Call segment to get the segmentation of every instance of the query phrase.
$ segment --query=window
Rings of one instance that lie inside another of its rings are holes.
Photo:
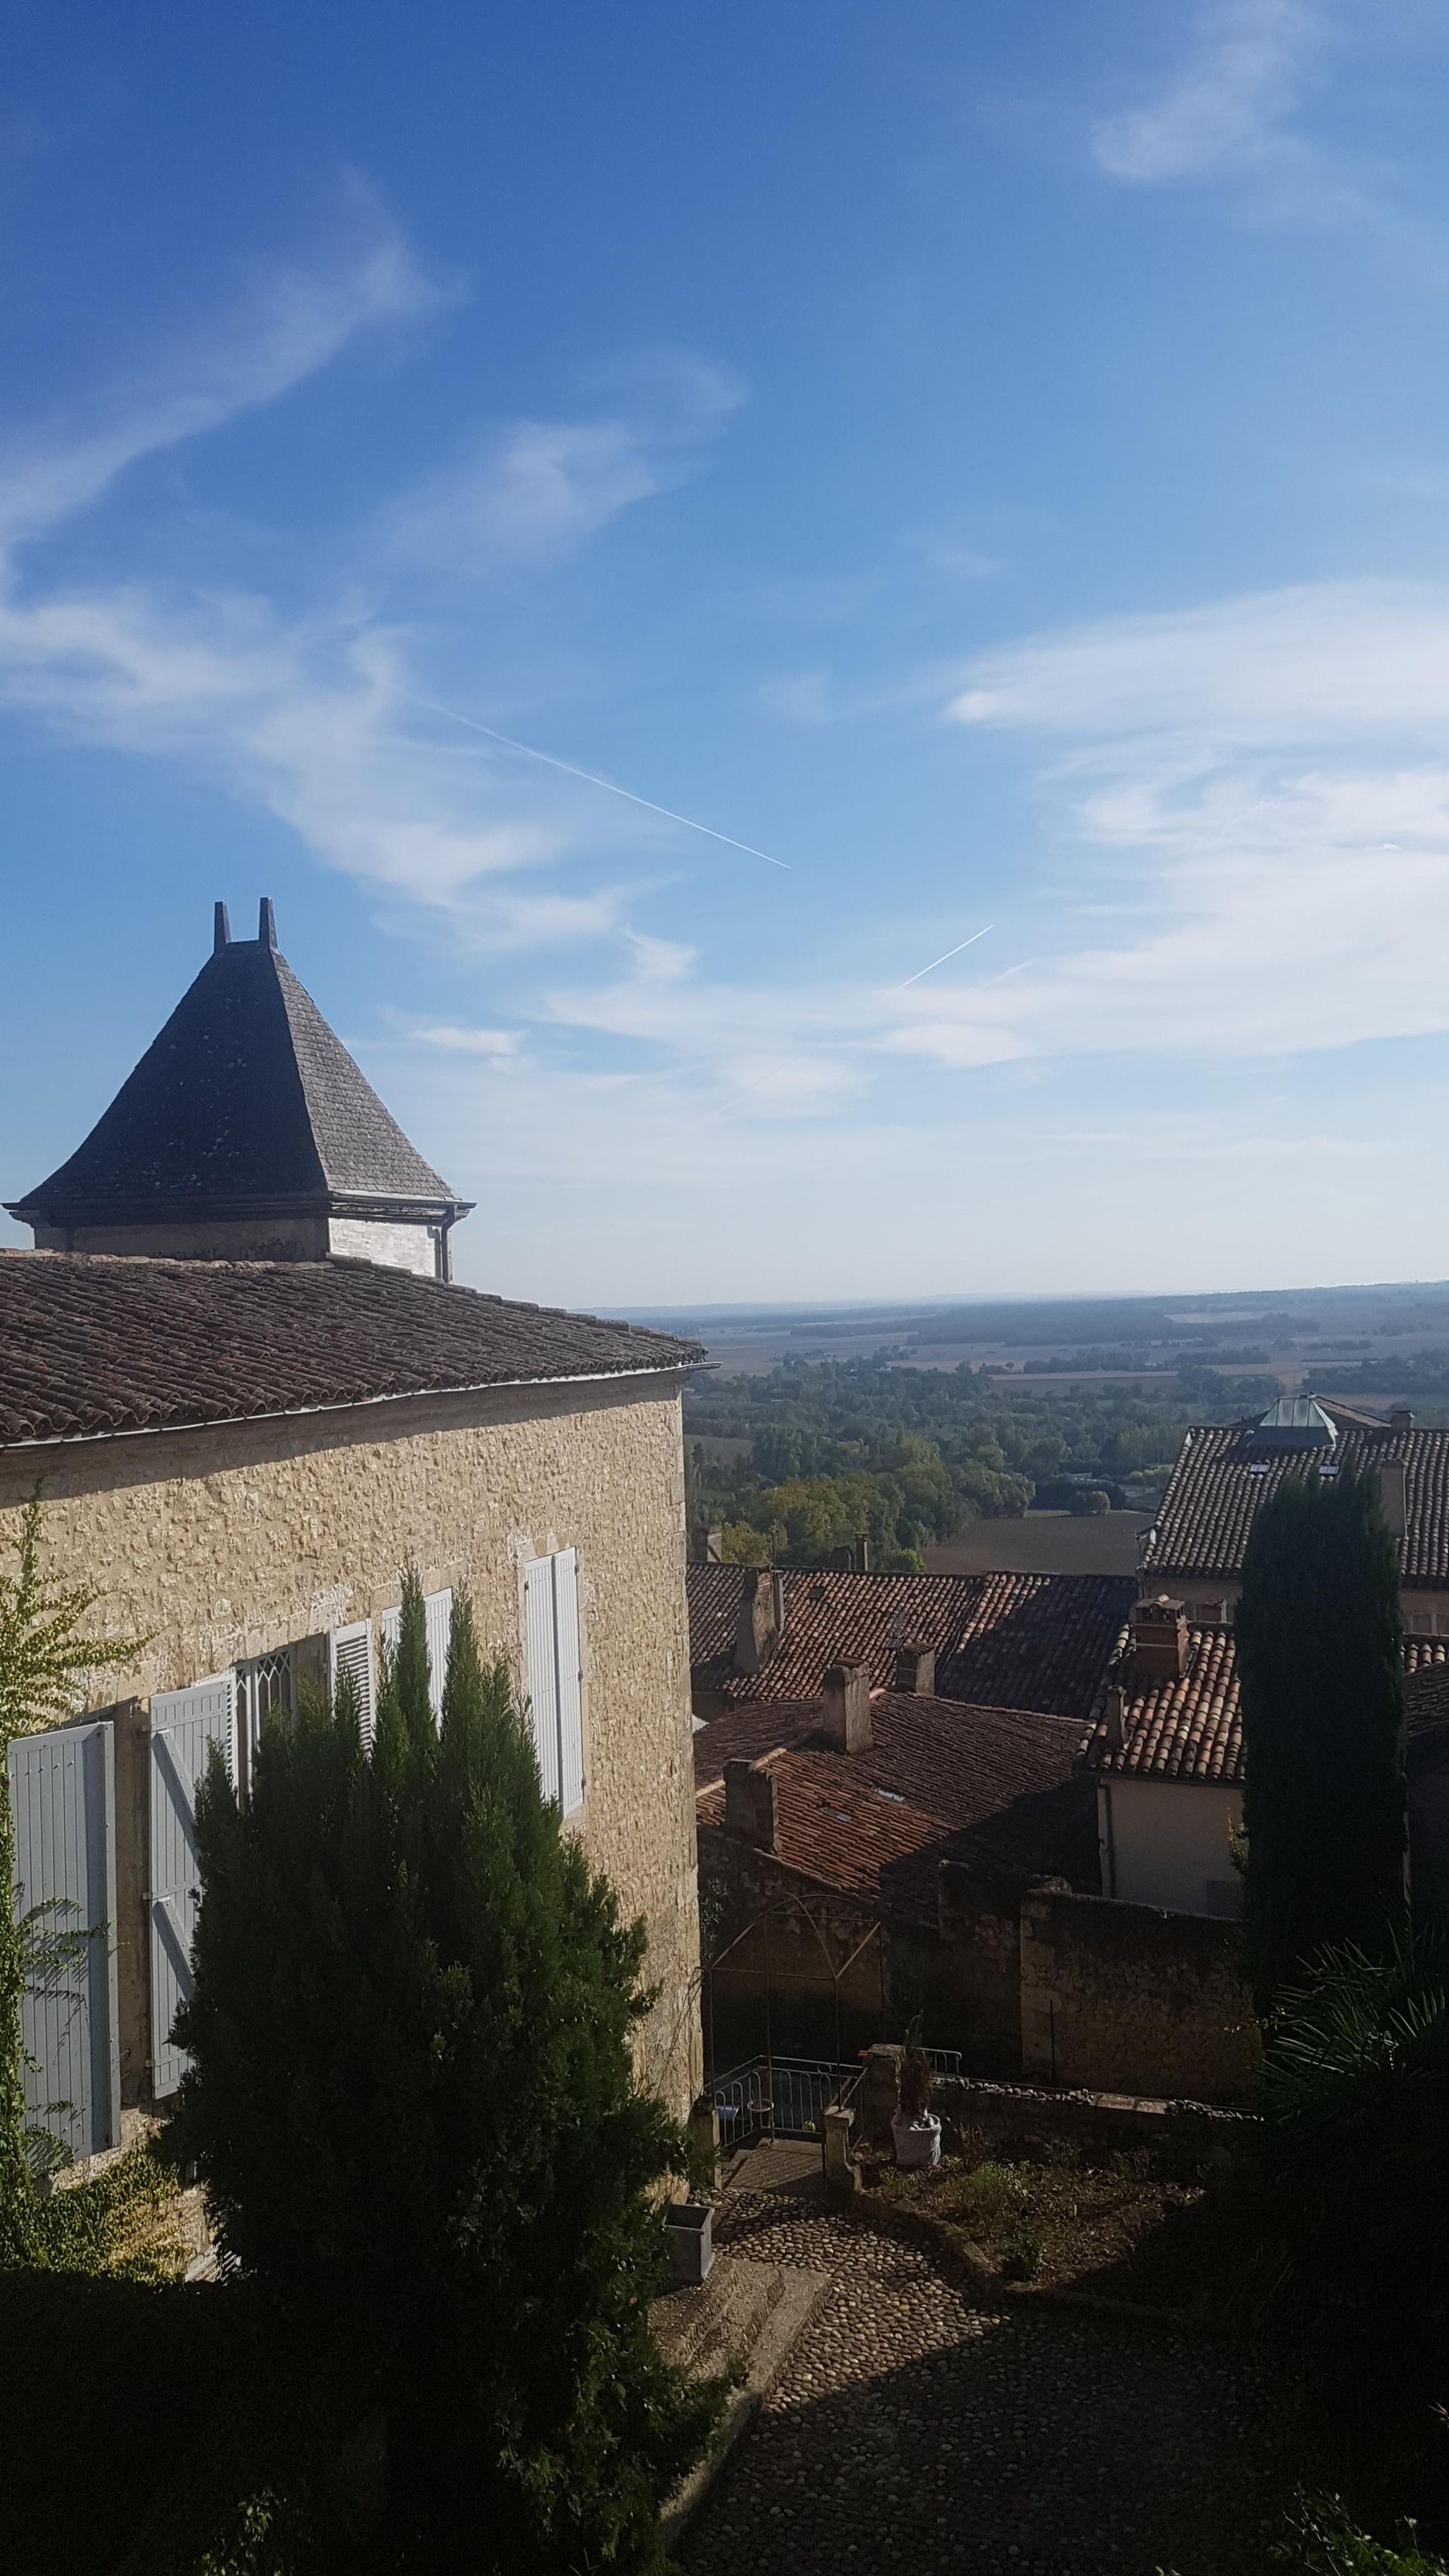
[[[429,1660],[429,1695],[435,1719],[441,1724],[443,1695],[452,1617],[452,1591],[447,1588],[423,1597]],[[390,1652],[396,1652],[400,1634],[400,1606],[384,1612],[380,1621],[383,1643]]]
[[[334,1697],[340,1679],[345,1672],[350,1676],[355,1694],[363,1741],[370,1744],[372,1734],[374,1703],[374,1675],[371,1622],[363,1621],[333,1630],[329,1640],[329,1688]]]
[[[524,1593],[525,1667],[530,1723],[544,1793],[568,1816],[582,1804],[584,1793],[577,1551],[571,1548],[526,1563]]]
[[[292,1655],[289,1645],[236,1665],[236,1764],[238,1792],[244,1801],[250,1795],[255,1757],[265,1721],[275,1713],[290,1717],[294,1707]]]

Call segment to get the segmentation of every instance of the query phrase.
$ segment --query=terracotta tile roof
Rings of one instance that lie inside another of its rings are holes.
[[[1124,1631],[1122,1655],[1103,1685],[1084,1750],[1084,1765],[1093,1772],[1184,1782],[1242,1784],[1244,1765],[1234,1630],[1228,1626],[1202,1626],[1189,1629],[1187,1669],[1180,1678],[1165,1677],[1134,1686],[1130,1637]],[[1433,1713],[1440,1702],[1449,1715],[1449,1641],[1412,1637],[1403,1641],[1410,1734]],[[1113,1747],[1106,1734],[1106,1690],[1118,1678],[1124,1690],[1123,1744]]]
[[[213,1264],[27,1252],[0,1252],[0,1445],[96,1437],[367,1403],[414,1393],[680,1369],[703,1359],[701,1347],[655,1332],[496,1298],[395,1270],[349,1261]]]
[[[825,1670],[839,1660],[867,1662],[873,1689],[893,1684],[895,1646],[909,1643],[937,1649],[936,1691],[954,1702],[1038,1710],[1087,1721],[1099,1681],[1136,1593],[1132,1578],[1013,1573],[948,1576],[784,1571],[785,1633],[759,1673],[735,1674],[732,1648],[745,1570],[716,1564],[688,1570],[693,1682],[698,1694],[722,1694],[732,1702],[820,1700]]]
[[[1080,1730],[1074,1721],[1029,1710],[971,1706],[922,1695],[882,1692],[871,1695],[873,1745],[847,1757],[822,1738],[819,1707],[731,1708],[706,1726],[694,1738],[698,1821],[704,1827],[724,1825],[723,1764],[734,1757],[768,1761],[776,1783],[780,1862],[822,1886],[878,1900],[889,1908],[934,1915],[936,1871],[945,1857],[1025,1875],[1059,1873],[1096,1884],[1095,1822],[1089,1784],[1075,1773]]]
[[[1449,1586],[1449,1429],[1418,1428],[1397,1431],[1325,1399],[1322,1406],[1339,1428],[1332,1451],[1272,1450],[1255,1441],[1256,1424],[1195,1426],[1187,1431],[1155,1525],[1144,1550],[1143,1569],[1169,1582],[1239,1576],[1251,1523],[1260,1502],[1292,1474],[1313,1471],[1318,1460],[1331,1454],[1333,1462],[1403,1463],[1406,1470],[1406,1531],[1398,1546],[1404,1582]]]

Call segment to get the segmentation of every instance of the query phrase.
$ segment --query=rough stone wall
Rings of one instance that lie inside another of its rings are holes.
[[[767,2025],[772,2046],[779,2052],[834,2056],[837,2042],[850,2055],[863,2038],[876,2038],[890,2008],[882,1999],[882,1946],[876,1910],[870,1903],[821,1888],[722,1826],[705,1825],[698,1834],[703,1958],[719,1962],[707,1974],[706,2012],[713,2024],[705,2033],[716,2067],[765,2050]]]
[[[942,2045],[959,2047],[970,2066],[979,2071],[1017,2073],[1021,2059],[1021,1909],[1023,1892],[1035,1882],[1019,1877],[989,1876],[957,1863],[944,1862],[938,1876],[939,1965],[929,2016],[931,2035]]]
[[[1029,2082],[1212,2102],[1240,2096],[1250,2086],[1258,2061],[1258,2031],[1240,1969],[1236,1927],[1224,1922],[1042,1888],[1024,1896],[1020,1915],[1022,2071]]]
[[[700,2082],[698,1954],[680,1405],[677,1387],[636,1382],[418,1399],[264,1422],[34,1449],[0,1458],[0,1526],[12,1525],[40,1475],[49,1572],[59,1580],[99,1586],[112,1630],[154,1633],[132,1673],[100,1676],[96,1705],[194,1682],[247,1657],[380,1612],[397,1603],[401,1565],[414,1562],[427,1589],[469,1587],[483,1644],[522,1678],[522,1567],[529,1556],[572,1545],[579,1550],[587,1798],[577,1824],[592,1860],[612,1877],[626,1911],[643,1914],[649,1930],[648,1978],[661,1992],[640,2038],[641,2069],[677,2111],[686,2109]]]

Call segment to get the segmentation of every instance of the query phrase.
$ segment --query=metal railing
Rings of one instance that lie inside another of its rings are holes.
[[[804,2138],[822,2135],[825,2109],[849,2103],[863,2079],[864,2065],[861,2059],[844,2062],[770,2056],[749,2060],[714,2076],[707,2088],[719,2118],[721,2148],[726,2154],[765,2136]],[[925,2050],[936,2076],[959,2077],[960,2051]]]

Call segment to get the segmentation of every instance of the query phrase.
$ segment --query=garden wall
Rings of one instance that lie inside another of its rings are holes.
[[[1039,1887],[1023,1897],[1020,1930],[1021,2066],[1024,2077],[1056,2085],[1215,2102],[1240,2096],[1251,2086],[1259,2060],[1259,2033],[1241,1968],[1237,1927],[1227,1922]]]

